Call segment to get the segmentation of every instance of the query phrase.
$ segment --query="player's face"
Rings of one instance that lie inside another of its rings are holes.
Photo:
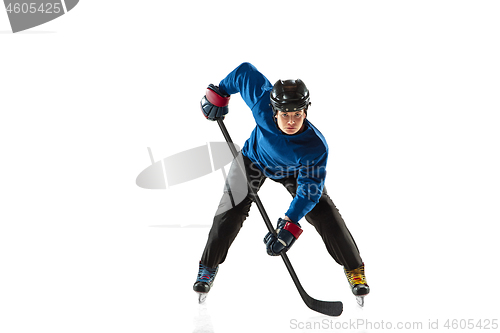
[[[304,121],[306,117],[304,110],[289,112],[285,112],[279,111],[276,115],[278,126],[283,133],[290,135],[297,134],[302,130]]]

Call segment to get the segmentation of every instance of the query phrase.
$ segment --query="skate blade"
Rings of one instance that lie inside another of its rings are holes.
[[[209,293],[204,293],[196,292],[198,295],[198,300],[199,304],[200,304],[204,303],[208,294]]]
[[[358,304],[360,307],[364,307],[364,297],[366,296],[356,296],[356,300]]]

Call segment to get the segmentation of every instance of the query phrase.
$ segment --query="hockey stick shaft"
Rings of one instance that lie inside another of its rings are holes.
[[[342,313],[343,307],[342,303],[337,301],[335,302],[329,302],[317,300],[308,295],[303,288],[285,252],[281,252],[281,256],[302,298],[308,307],[315,311],[332,316],[338,316]],[[276,231],[275,231],[264,207],[259,197],[252,187],[248,183],[248,189],[254,200],[263,218],[268,230],[276,236]],[[222,119],[218,119],[217,122],[236,162],[240,168],[243,174],[245,174],[244,166],[241,165],[237,159],[238,153],[228,132]]]

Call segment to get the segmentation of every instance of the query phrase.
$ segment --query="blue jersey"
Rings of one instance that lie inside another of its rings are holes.
[[[304,122],[304,130],[300,133],[293,135],[287,135],[280,131],[274,120],[274,116],[270,103],[270,93],[273,86],[266,77],[262,74],[252,65],[244,62],[219,83],[219,88],[229,94],[239,93],[252,112],[257,125],[246,142],[241,152],[247,157],[268,177],[274,179],[281,179],[292,175],[297,176],[297,190],[296,195],[292,201],[288,210],[285,214],[293,221],[297,222],[309,212],[316,205],[320,198],[323,190],[326,173],[326,167],[328,155],[328,147],[324,137],[306,118]]]

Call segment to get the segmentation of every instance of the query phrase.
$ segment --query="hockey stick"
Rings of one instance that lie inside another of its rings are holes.
[[[300,295],[307,306],[311,309],[320,313],[331,316],[340,316],[343,310],[343,304],[339,301],[323,301],[315,299],[308,295],[303,288],[285,252],[281,252],[281,256],[298,290]],[[248,186],[250,193],[254,199],[268,229],[272,233],[276,235],[276,233],[260,199],[251,186]],[[237,157],[238,153],[236,150],[222,119],[217,120],[217,121],[232,153],[235,160],[238,164],[244,173],[244,166],[240,165]]]

